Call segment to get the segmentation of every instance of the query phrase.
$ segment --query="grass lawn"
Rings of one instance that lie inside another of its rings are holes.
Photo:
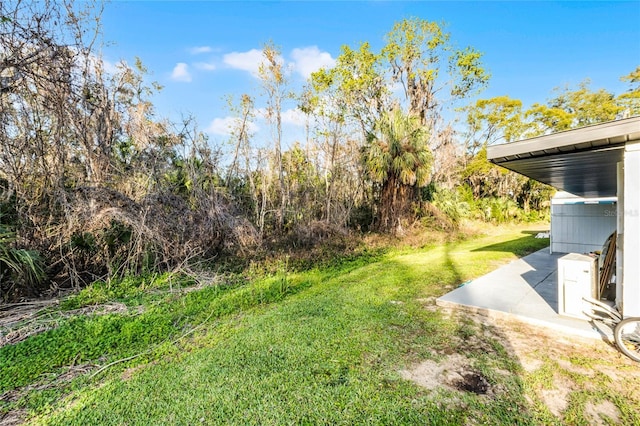
[[[529,372],[500,337],[487,326],[460,315],[450,315],[434,306],[434,299],[463,282],[549,243],[514,225],[464,240],[420,248],[401,248],[363,254],[330,266],[292,273],[283,265],[280,272],[269,277],[238,279],[194,290],[191,283],[172,282],[170,276],[126,281],[117,285],[96,285],[47,312],[48,318],[56,318],[57,327],[0,349],[0,420],[18,418],[31,424],[79,425],[220,424],[399,424],[560,424],[562,417],[546,406],[538,391],[545,388],[558,365],[555,358],[545,358]],[[403,378],[403,373],[423,364],[437,366],[455,356],[486,381],[487,392],[478,394],[446,386],[427,388]],[[580,401],[564,407],[573,423],[589,423],[587,403],[596,406],[603,398],[614,402],[618,420],[629,425],[640,421],[636,400],[606,397],[610,383],[603,377],[593,393],[583,392]],[[81,314],[83,305],[95,303],[117,303],[118,311]],[[581,359],[582,367],[592,361]]]

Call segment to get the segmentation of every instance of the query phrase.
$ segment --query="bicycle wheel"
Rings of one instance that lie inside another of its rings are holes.
[[[625,319],[618,323],[614,331],[615,342],[622,353],[635,361],[640,362],[640,317],[634,317]]]

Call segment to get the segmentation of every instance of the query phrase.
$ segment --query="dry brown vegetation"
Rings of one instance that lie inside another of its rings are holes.
[[[466,218],[503,223],[515,220],[537,220],[546,215],[550,188],[497,168],[486,161],[486,144],[612,119],[639,91],[633,90],[617,98],[603,91],[591,93],[584,84],[578,91],[561,93],[551,103],[565,106],[565,110],[538,105],[531,111],[523,111],[521,102],[503,97],[480,101],[466,109],[468,129],[459,133],[443,118],[442,109],[471,96],[489,83],[480,53],[469,47],[459,50],[438,23],[410,18],[396,24],[386,36],[388,43],[377,53],[365,42],[357,50],[344,45],[335,67],[314,73],[302,93],[294,94],[274,44],[266,44],[258,78],[263,98],[246,93],[228,101],[232,121],[226,143],[214,145],[190,117],[174,124],[156,115],[151,99],[161,86],[148,82],[147,70],[139,59],[106,70],[99,50],[104,41],[100,26],[102,2],[12,0],[0,2],[0,301],[16,300],[83,286],[95,280],[180,268],[194,260],[210,261],[224,255],[267,256],[263,251],[287,252],[293,249],[313,249],[320,240],[337,240],[336,249],[352,238],[350,232],[381,231],[399,237],[411,235],[416,225],[454,234]],[[283,144],[282,102],[295,100],[308,121],[306,140],[287,147]],[[263,104],[271,137],[266,144],[255,141],[251,126]],[[405,89],[399,97],[388,89],[397,82]],[[634,72],[626,80],[638,83]],[[607,108],[593,108],[606,101]]]

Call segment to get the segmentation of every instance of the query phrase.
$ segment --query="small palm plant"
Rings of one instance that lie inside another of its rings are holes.
[[[0,290],[2,293],[0,296],[4,299],[8,296],[8,292],[16,285],[24,285],[28,287],[33,288],[42,282],[46,276],[42,259],[37,251],[15,248],[16,235],[15,232],[5,225],[0,223]],[[10,284],[8,287],[6,283]]]

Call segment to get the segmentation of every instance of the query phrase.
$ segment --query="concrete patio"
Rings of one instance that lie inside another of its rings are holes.
[[[549,249],[545,248],[497,269],[490,273],[461,286],[436,300],[436,304],[443,307],[468,310],[492,317],[518,320],[533,325],[546,327],[562,332],[589,338],[600,339],[610,336],[611,330],[598,324],[597,328],[589,321],[558,315],[557,266],[557,260],[566,254],[562,253],[549,254]]]

